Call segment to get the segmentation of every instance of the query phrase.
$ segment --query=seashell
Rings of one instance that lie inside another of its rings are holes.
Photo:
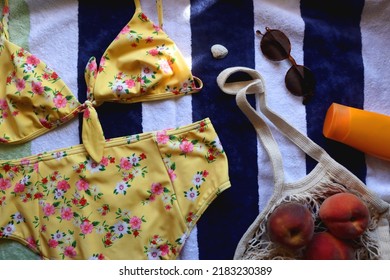
[[[216,44],[211,47],[211,52],[214,58],[219,59],[225,58],[228,53],[228,52],[227,48],[220,44]]]

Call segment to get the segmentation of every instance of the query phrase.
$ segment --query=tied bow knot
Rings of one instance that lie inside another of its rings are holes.
[[[83,117],[82,140],[86,150],[91,158],[98,163],[102,160],[104,152],[105,138],[103,132],[95,107],[97,103],[94,99],[93,94],[93,90],[97,74],[97,67],[96,60],[93,56],[89,61],[86,67],[85,73],[85,77],[87,88],[88,100],[82,105]]]

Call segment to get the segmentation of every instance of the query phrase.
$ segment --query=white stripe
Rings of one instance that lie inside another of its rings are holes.
[[[267,59],[262,53],[260,49],[260,44],[261,36],[255,36],[255,58],[256,68],[261,74],[265,80],[267,93],[267,103],[270,108],[284,118],[292,125],[306,135],[306,112],[301,98],[294,96],[286,90],[284,79],[287,72],[291,66],[287,59],[281,62],[275,62]],[[300,14],[300,1],[269,0],[264,1],[254,1],[254,17],[255,21],[254,32],[258,29],[265,34],[265,26],[274,29],[278,29],[285,33],[290,40],[292,47],[291,53],[298,64],[303,64],[303,47],[304,23]],[[306,170],[305,157],[304,153],[287,139],[279,133],[271,126],[275,138],[279,145],[283,158],[286,183],[298,180],[306,175]],[[259,209],[262,210],[268,201],[273,191],[273,175],[268,156],[260,143],[258,143],[259,190]]]
[[[144,131],[152,131],[162,129],[175,127],[191,123],[192,121],[192,111],[191,94],[180,98],[153,102],[144,102],[142,105],[142,125]],[[191,38],[190,13],[190,0],[163,0],[164,21],[163,26],[165,31],[176,44],[186,59],[188,64],[191,65]],[[197,238],[197,229],[195,228],[186,242],[181,254],[181,259],[199,259],[199,252]],[[142,8],[145,14],[156,24],[158,23],[155,1],[142,1]]]
[[[390,88],[389,84],[390,76],[389,40],[390,28],[389,20],[390,8],[390,2],[385,0],[381,1],[375,0],[366,0],[361,21],[362,43],[362,51],[364,67],[364,109],[388,115],[390,118],[390,101],[389,96]],[[366,156],[367,170],[366,184],[370,189],[374,191],[387,201],[390,202],[390,162],[377,159],[371,156]]]
[[[66,0],[62,1],[52,0],[27,0],[30,11],[30,21],[31,26],[29,42],[30,48],[30,52],[38,57],[59,74],[77,98],[77,70],[78,48],[78,0]],[[31,149],[33,154],[44,152],[59,148],[65,148],[79,143],[78,123],[78,119],[76,118],[66,124],[33,140]]]

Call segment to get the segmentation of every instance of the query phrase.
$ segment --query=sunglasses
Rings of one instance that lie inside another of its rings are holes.
[[[294,95],[303,97],[303,104],[306,105],[310,101],[314,94],[315,84],[316,84],[314,75],[310,69],[302,65],[298,65],[291,55],[291,43],[287,36],[279,30],[273,29],[266,27],[266,33],[264,34],[257,30],[256,35],[263,35],[260,44],[260,48],[265,57],[273,61],[281,61],[288,58],[292,65],[285,77],[285,83],[288,90]]]

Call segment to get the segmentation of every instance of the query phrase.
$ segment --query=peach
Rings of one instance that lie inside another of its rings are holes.
[[[310,260],[349,260],[354,259],[354,250],[343,240],[339,239],[330,233],[328,232],[315,233],[310,243],[308,244],[304,253],[304,258]]]
[[[314,221],[312,215],[308,209],[308,208],[301,204],[296,202],[287,202],[279,206],[273,211],[269,217],[267,224],[268,235],[272,241],[291,249],[298,249],[308,244],[313,236],[314,232]]]
[[[320,205],[319,216],[330,232],[337,237],[343,239],[353,239],[359,237],[367,229],[370,217],[368,208],[364,202],[357,196],[351,193],[337,193],[325,199],[323,203]]]

